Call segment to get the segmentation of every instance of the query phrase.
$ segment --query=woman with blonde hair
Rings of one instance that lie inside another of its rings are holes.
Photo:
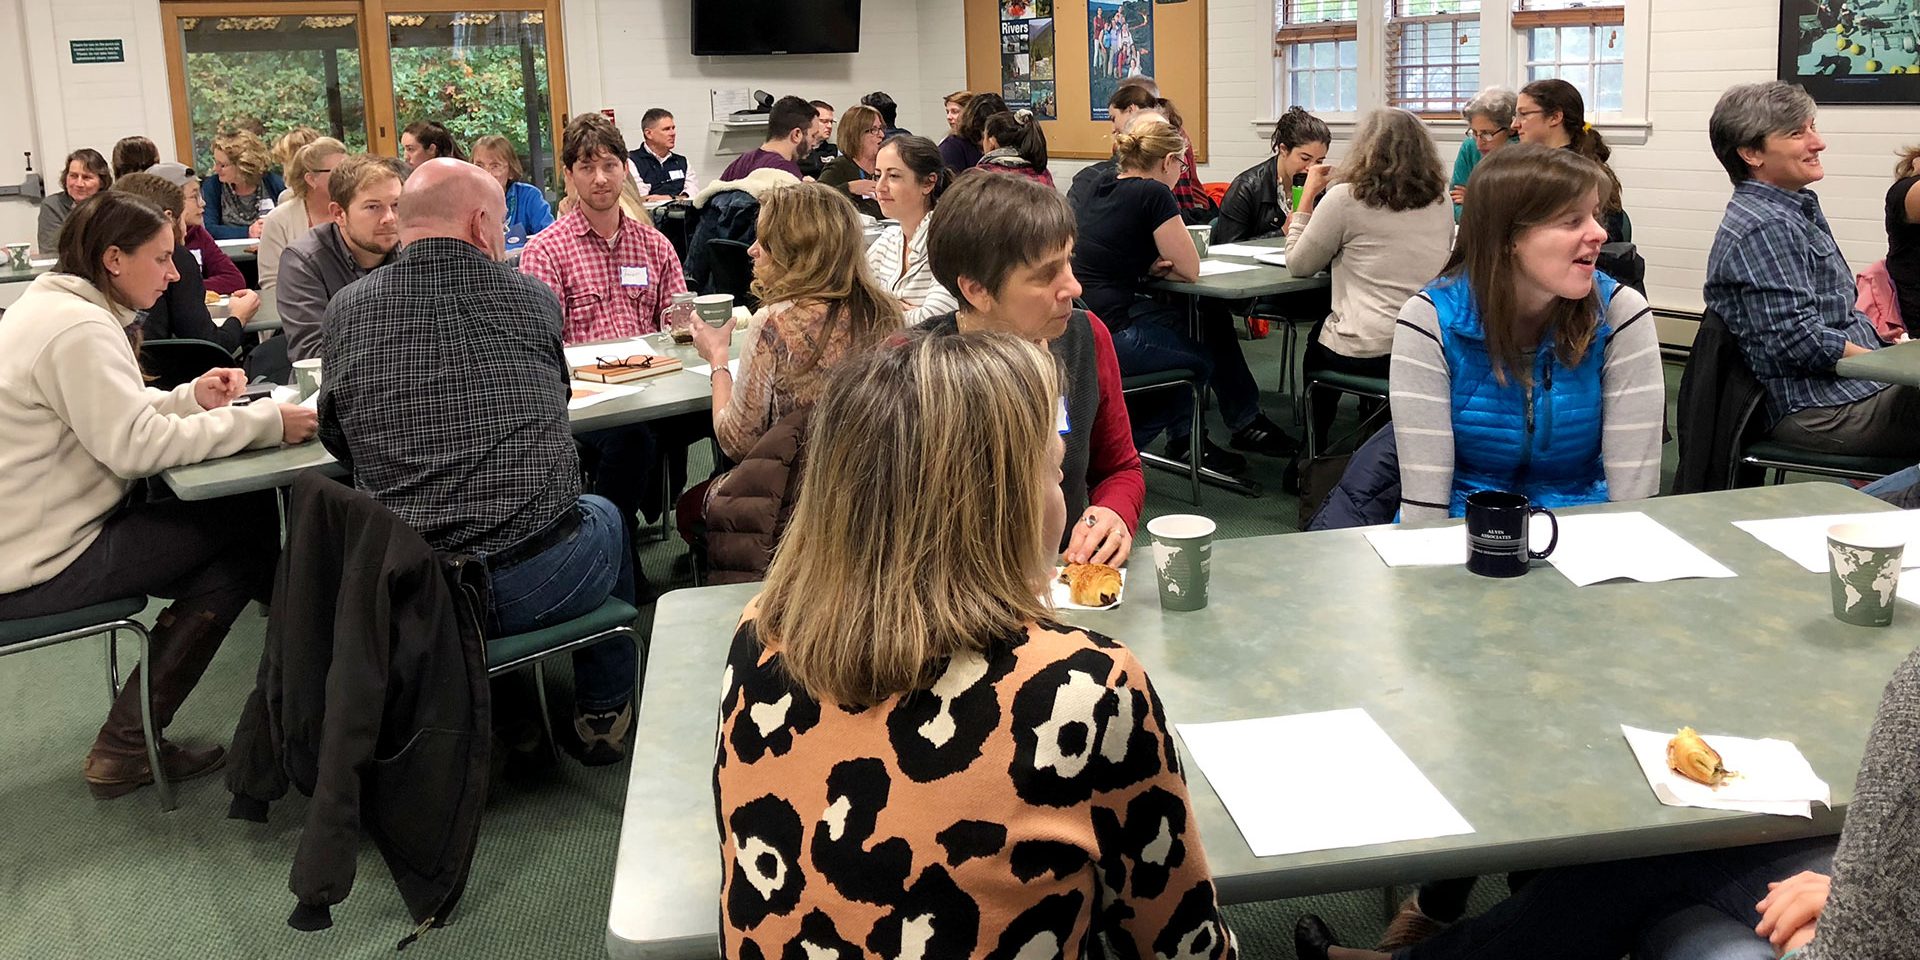
[[[523,246],[526,240],[552,224],[554,219],[553,212],[539,188],[528,181],[511,141],[501,135],[486,135],[475,140],[471,150],[472,162],[490,174],[504,191],[507,208],[505,226],[508,250],[516,250]]]
[[[1060,486],[1061,442],[1055,429],[1061,385],[1051,356],[1010,333],[915,334],[844,364],[810,418],[809,451],[796,507],[760,595],[744,611],[726,660],[714,781],[723,868],[721,954],[728,958],[774,955],[789,942],[866,943],[882,954],[917,938],[941,956],[1014,955],[1051,933],[1046,955],[1081,957],[1107,941],[1129,955],[1234,956],[1162,707],[1140,662],[1119,642],[1060,625],[1041,595],[1054,571],[1065,515]],[[1026,853],[1045,850],[1046,869],[1025,869]],[[1058,737],[1062,722],[1085,736]]]
[[[289,188],[285,201],[266,216],[260,234],[261,242],[258,253],[258,273],[261,292],[270,294],[276,286],[279,262],[284,249],[314,227],[332,221],[329,185],[331,170],[348,154],[345,145],[332,137],[319,137],[297,151],[285,165]]]
[[[879,111],[869,106],[857,105],[848,109],[840,119],[836,139],[839,155],[824,167],[818,178],[819,182],[835,188],[850,198],[858,212],[876,220],[882,218],[882,210],[874,195],[877,185],[877,156],[879,148],[886,138],[884,121]]]
[[[1199,274],[1199,258],[1171,189],[1182,174],[1185,141],[1167,119],[1144,112],[1116,137],[1117,175],[1092,186],[1076,213],[1079,235],[1072,254],[1072,270],[1082,285],[1085,304],[1111,331],[1122,374],[1132,376],[1177,369],[1199,371],[1214,391],[1235,447],[1270,456],[1291,456],[1297,445],[1259,408],[1259,391],[1244,358],[1230,317],[1217,308],[1203,309],[1200,341],[1189,335],[1186,306],[1150,298],[1149,276],[1191,283]],[[1183,403],[1132,406],[1135,446],[1142,449],[1163,431],[1168,435],[1167,456],[1185,464],[1191,457],[1191,408]],[[1246,469],[1245,459],[1202,438],[1204,466],[1230,474]]]
[[[288,182],[288,189],[276,198],[277,203],[285,203],[292,199],[295,177],[290,169],[295,157],[302,149],[320,139],[322,135],[312,127],[302,125],[294,128],[275,140],[270,150],[271,162],[283,170],[283,178]]]
[[[830,186],[806,182],[770,191],[761,199],[756,240],[749,250],[754,266],[753,292],[764,304],[754,318],[741,356],[738,383],[727,368],[733,325],[694,324],[695,342],[703,358],[713,364],[713,428],[723,453],[736,461],[745,457],[766,430],[792,412],[811,406],[825,389],[832,370],[844,357],[864,351],[903,325],[900,304],[877,284],[866,264],[863,233],[852,205]]]
[[[236,239],[261,236],[264,218],[276,205],[276,199],[286,189],[284,180],[270,169],[271,159],[268,149],[258,136],[246,130],[237,130],[215,137],[212,148],[215,176],[202,181],[205,227],[217,239]]]
[[[1295,277],[1311,277],[1332,266],[1331,311],[1308,338],[1303,367],[1309,390],[1317,372],[1329,371],[1384,380],[1388,376],[1396,319],[1403,305],[1446,266],[1454,230],[1446,170],[1420,119],[1404,109],[1386,108],[1373,111],[1363,119],[1349,154],[1338,171],[1323,163],[1309,167],[1300,205],[1290,219],[1286,239],[1288,269]],[[1331,402],[1311,407],[1310,439],[1322,438],[1332,424],[1338,395]]]

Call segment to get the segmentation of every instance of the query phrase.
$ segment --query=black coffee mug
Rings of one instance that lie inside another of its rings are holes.
[[[1470,572],[1487,577],[1506,578],[1521,576],[1528,572],[1530,560],[1547,559],[1557,546],[1558,534],[1557,518],[1550,510],[1532,505],[1525,495],[1497,491],[1480,491],[1466,498],[1466,525],[1468,541],[1467,567]],[[1535,514],[1545,515],[1551,523],[1551,540],[1544,551],[1531,551],[1529,537],[1530,517]]]

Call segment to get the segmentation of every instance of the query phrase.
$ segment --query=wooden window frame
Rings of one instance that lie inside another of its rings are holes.
[[[1625,9],[1623,5],[1543,9],[1535,10],[1529,9],[1526,0],[1519,0],[1512,14],[1512,25],[1515,30],[1524,30],[1540,27],[1583,26],[1625,26]]]
[[[398,156],[400,129],[395,113],[388,27],[389,14],[481,12],[542,12],[544,20],[550,110],[554,128],[549,133],[556,163],[568,114],[562,0],[163,0],[160,4],[178,159],[191,167],[193,144],[184,50],[179,23],[180,19],[215,17],[352,15],[356,17],[369,153],[382,156]]]

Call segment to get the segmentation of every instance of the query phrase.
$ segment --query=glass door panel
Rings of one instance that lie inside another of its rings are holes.
[[[365,151],[368,142],[357,15],[335,13],[240,16],[181,16],[176,19],[185,69],[185,87],[193,166],[204,174],[212,170],[211,142],[218,133],[235,128],[253,129],[266,143],[303,124],[342,141],[352,151]]]
[[[452,12],[390,12],[387,21],[397,141],[406,126],[418,120],[435,120],[446,126],[463,151],[483,135],[502,135],[512,143],[531,182],[544,189],[559,190],[551,134],[554,124],[549,76],[548,36],[545,10],[487,10]]]

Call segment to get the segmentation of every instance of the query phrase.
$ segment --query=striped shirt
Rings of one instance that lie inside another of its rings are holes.
[[[1810,190],[1791,191],[1749,179],[1736,186],[1709,253],[1704,298],[1707,306],[1720,316],[1737,339],[1749,367],[1765,389],[1770,423],[1806,408],[1843,406],[1873,396],[1888,385],[1836,376],[1833,371],[1848,342],[1871,348],[1881,345],[1868,317],[1853,307],[1857,296],[1853,272],[1838,249],[1816,195]]]
[[[1440,520],[1448,517],[1453,488],[1455,456],[1451,381],[1435,305],[1423,296],[1414,296],[1401,310],[1394,337],[1390,374],[1390,398],[1401,476],[1401,521]],[[1666,403],[1658,340],[1645,297],[1622,285],[1612,296],[1606,319],[1614,331],[1606,344],[1602,370],[1602,461],[1609,497],[1613,501],[1644,499],[1659,493],[1662,429]]]
[[[876,281],[904,305],[904,324],[911,326],[933,317],[954,312],[958,309],[957,298],[935,278],[927,256],[927,242],[931,220],[931,215],[921,223],[911,241],[907,241],[899,225],[889,226],[866,251],[867,261]]]

